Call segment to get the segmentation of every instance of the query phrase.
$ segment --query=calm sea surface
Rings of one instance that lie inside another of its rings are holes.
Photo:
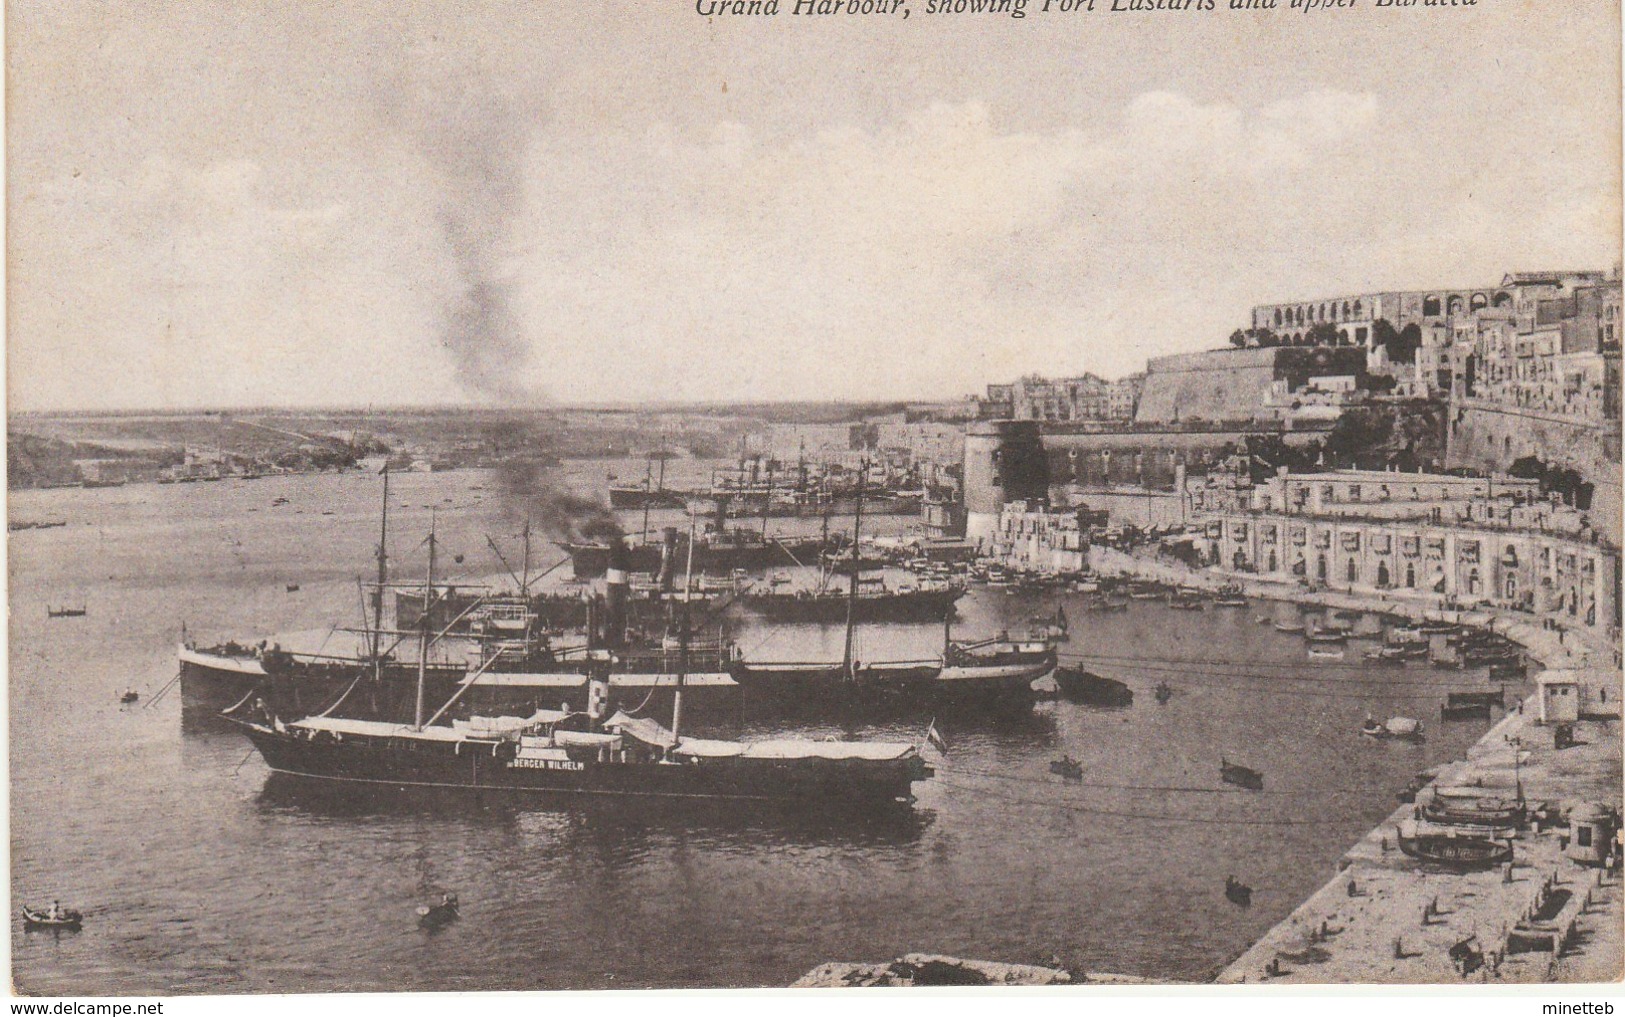
[[[1487,723],[1438,723],[1439,686],[1462,676],[1425,668],[1363,668],[1355,641],[1345,662],[1308,661],[1302,642],[1259,622],[1274,606],[1186,613],[1139,601],[1126,613],[1089,615],[1070,597],[1071,651],[1109,656],[1094,669],[1129,682],[1136,703],[1117,711],[1046,700],[1022,717],[939,719],[951,750],[910,816],[859,821],[624,806],[484,805],[461,799],[390,798],[362,805],[271,776],[246,740],[205,713],[184,712],[178,690],[148,706],[172,675],[182,624],[203,640],[317,630],[356,622],[377,525],[378,477],[362,474],[12,495],[14,520],[67,519],[68,527],[11,534],[10,700],[12,904],[60,899],[88,913],[82,934],[13,934],[13,979],[21,992],[59,994],[785,985],[823,960],[885,960],[914,949],[1009,961],[1060,959],[1076,968],[1178,980],[1205,979],[1328,878],[1340,853],[1394,807],[1393,793],[1418,769],[1462,755]],[[403,572],[419,575],[432,505],[450,572],[494,572],[486,534],[514,549],[515,521],[485,473],[396,476],[390,550]],[[961,601],[955,635],[989,634],[1054,609],[1055,597],[982,590]],[[784,660],[840,651],[840,629],[745,627],[737,634],[749,657]],[[920,655],[940,645],[937,626],[866,629],[859,650],[866,659]],[[1424,745],[1372,743],[1357,734],[1366,711],[1428,719]],[[739,716],[695,720],[710,733],[841,732],[835,725]],[[460,894],[463,920],[432,936],[418,929],[413,909],[445,889]],[[1241,793],[1217,781],[1221,755],[1264,771],[1266,794]],[[929,715],[843,729],[854,737],[919,739]],[[586,463],[560,471],[575,486],[602,488],[606,469],[641,478],[642,464]],[[1047,763],[1066,752],[1086,763],[1084,786],[1049,776]],[[1232,906],[1221,891],[1230,873],[1255,887],[1251,908]],[[83,603],[87,618],[47,620],[47,606]],[[143,706],[117,705],[126,686],[143,692]],[[1177,690],[1163,707],[1151,695],[1160,680]],[[880,530],[904,531],[915,520],[881,519]]]

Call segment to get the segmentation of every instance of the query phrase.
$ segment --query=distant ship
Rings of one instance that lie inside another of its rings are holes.
[[[836,546],[821,537],[767,537],[747,528],[700,533],[694,540],[693,567],[696,573],[729,573],[736,569],[755,570],[817,563],[822,553]],[[575,577],[594,578],[604,575],[609,565],[612,543],[607,541],[589,542],[560,542],[559,546],[569,553]],[[660,542],[627,542],[626,551],[629,571],[651,573],[659,571],[663,551]],[[677,553],[680,561],[689,556],[687,535],[678,538]]]
[[[665,463],[672,456],[668,453],[658,452],[650,455],[645,477],[642,485],[611,485],[609,492],[610,506],[615,509],[682,509],[686,507],[686,498],[684,492],[665,489]],[[652,474],[652,464],[659,461],[659,475],[656,479]]]
[[[954,609],[954,605],[966,592],[962,584],[929,582],[897,588],[889,588],[882,582],[860,581],[855,595],[826,585],[813,589],[787,590],[770,587],[752,587],[737,595],[733,602],[746,610],[776,622],[841,622],[850,613],[854,622],[942,622]]]
[[[843,656],[839,662],[800,661],[774,662],[738,660],[729,670],[748,698],[753,695],[805,705],[840,707],[880,705],[915,706],[1030,703],[1035,696],[1031,683],[1053,670],[1057,660],[1054,646],[1047,639],[1015,642],[1003,637],[974,643],[953,642],[950,626],[953,601],[963,594],[963,588],[953,583],[931,591],[941,600],[929,602],[944,623],[944,644],[941,656],[899,661],[859,661],[854,653],[855,634],[863,601],[859,572],[852,571],[842,607],[846,623]],[[833,612],[836,598],[823,591],[803,600],[804,609],[821,616]],[[861,546],[862,488],[860,484],[852,534],[852,547]],[[780,606],[788,609],[796,594],[767,594],[771,598],[787,598]]]

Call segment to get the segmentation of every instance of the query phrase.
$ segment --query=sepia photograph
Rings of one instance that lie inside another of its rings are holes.
[[[1256,999],[1260,986],[1542,987],[1572,1002],[1625,979],[1621,612],[1621,6],[1484,0],[625,0],[5,2],[8,955],[12,998],[189,1000],[411,993],[648,990],[1052,987],[1076,1004],[1120,993]]]

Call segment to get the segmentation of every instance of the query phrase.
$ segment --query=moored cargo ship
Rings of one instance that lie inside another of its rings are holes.
[[[234,719],[274,771],[310,778],[393,788],[423,787],[528,793],[789,801],[860,807],[912,802],[912,785],[933,775],[916,745],[899,742],[812,741],[785,739],[744,742],[683,738],[650,720],[617,713],[595,731],[585,714],[540,710],[526,717],[477,717],[447,725],[413,725],[317,717],[286,723],[271,715]]]

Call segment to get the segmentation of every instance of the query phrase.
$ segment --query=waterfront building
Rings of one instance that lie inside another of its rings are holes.
[[[1023,570],[1053,573],[1069,573],[1086,571],[1091,530],[1107,526],[1107,513],[1085,507],[1052,510],[1044,501],[1024,501],[1007,502],[1000,514],[987,553],[1002,565]]]
[[[1376,596],[1395,596],[1443,608],[1485,606],[1519,611],[1614,638],[1619,626],[1619,548],[1592,527],[1585,513],[1538,498],[1525,481],[1350,471],[1337,474],[1283,474],[1247,492],[1245,503],[1192,506],[1203,533],[1198,545],[1208,566],[1279,581]]]

